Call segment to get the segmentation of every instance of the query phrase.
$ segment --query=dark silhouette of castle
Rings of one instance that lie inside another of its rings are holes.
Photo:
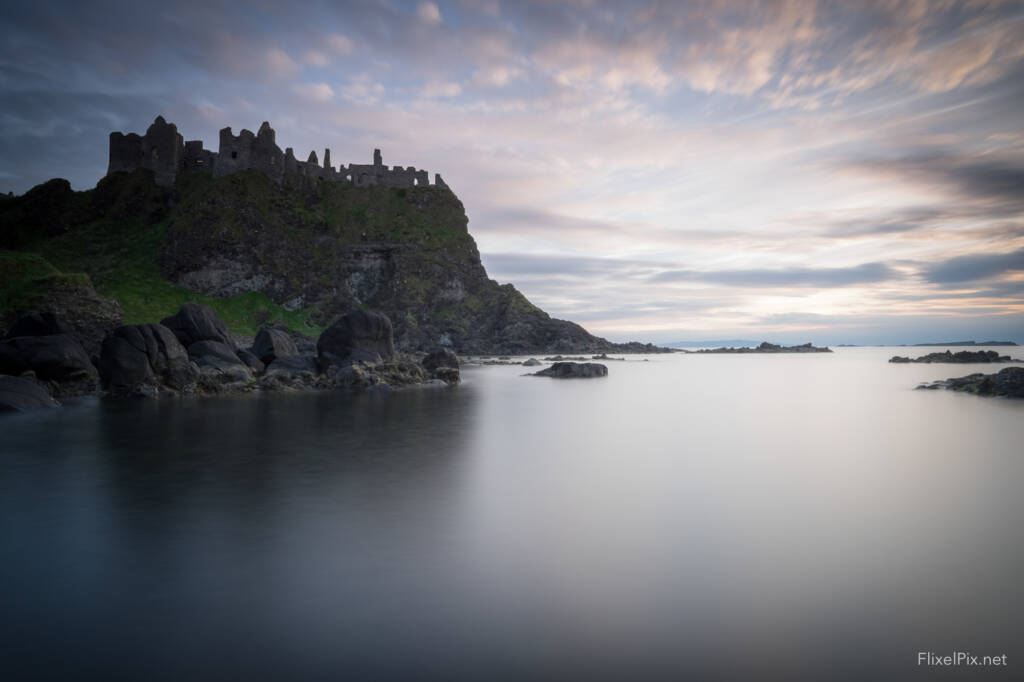
[[[235,137],[230,127],[220,130],[219,153],[204,149],[202,141],[184,141],[175,124],[166,122],[162,116],[158,116],[143,135],[114,132],[110,133],[110,148],[108,174],[145,168],[153,171],[158,185],[172,186],[179,173],[200,170],[211,170],[216,178],[247,169],[257,169],[280,185],[289,176],[307,177],[338,182],[347,182],[360,187],[379,185],[394,187],[426,186],[430,184],[428,172],[411,167],[383,166],[380,149],[374,150],[373,164],[351,164],[334,169],[330,164],[330,149],[325,149],[323,165],[319,164],[315,150],[305,162],[295,159],[292,148],[282,151],[276,144],[274,131],[266,121],[255,135],[245,128]],[[435,174],[434,185],[447,187],[439,174]]]

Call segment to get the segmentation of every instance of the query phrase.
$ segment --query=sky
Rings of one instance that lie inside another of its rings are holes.
[[[256,130],[266,119],[300,159],[329,147],[333,163],[370,163],[373,148],[381,148],[385,163],[438,171],[462,200],[489,275],[513,284],[544,310],[613,340],[672,341],[743,338],[795,343],[905,343],[967,339],[1024,341],[1024,2],[926,0],[840,2],[733,0],[627,2],[502,0],[303,2],[46,2],[0,4],[0,190],[20,193],[52,177],[67,177],[75,189],[91,189],[106,171],[110,131],[143,132],[158,114],[215,151],[220,128]]]

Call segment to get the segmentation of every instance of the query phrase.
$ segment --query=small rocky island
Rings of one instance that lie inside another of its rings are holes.
[[[556,378],[594,378],[607,376],[608,372],[607,366],[599,363],[573,362],[555,362],[552,366],[543,370],[527,375],[528,376],[538,376]]]
[[[736,348],[730,347],[726,347],[711,349],[703,349],[692,352],[699,353],[734,354],[735,353],[829,353],[833,351],[827,347],[818,347],[814,346],[809,342],[805,344],[792,346],[782,346],[765,341],[756,347],[740,347]]]
[[[961,351],[954,353],[949,350],[943,352],[935,352],[912,359],[910,357],[894,356],[888,362],[897,364],[912,363],[994,363],[1011,362],[1015,360],[1009,356],[1001,356],[995,351]]]
[[[944,389],[975,394],[982,396],[995,396],[1015,398],[1024,398],[1024,367],[1008,367],[994,374],[987,374],[977,373],[962,377],[943,380],[919,385],[917,390],[927,390]]]
[[[241,345],[209,306],[187,302],[177,313],[156,323],[119,326],[106,334],[92,355],[87,349],[94,334],[80,334],[72,326],[52,314],[35,314],[18,321],[0,345],[0,386],[0,412],[60,405],[57,400],[97,393],[111,397],[157,397],[171,395],[204,395],[236,392],[329,389],[357,391],[381,390],[433,383],[450,385],[460,383],[459,358],[449,349],[440,349],[423,355],[395,352],[391,320],[379,312],[357,310],[343,315],[313,341],[282,328],[262,327],[248,348]]]

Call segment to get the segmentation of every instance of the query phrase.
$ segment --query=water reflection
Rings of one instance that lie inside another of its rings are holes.
[[[1024,622],[1015,604],[1024,551],[1017,527],[1024,514],[1021,404],[908,390],[942,368],[887,366],[885,351],[852,348],[833,357],[677,357],[614,365],[608,380],[567,382],[521,378],[521,368],[470,369],[458,389],[354,396],[324,393],[155,402],[86,402],[63,411],[6,419],[0,473],[0,657],[6,670],[40,679],[325,679],[354,678],[535,679],[934,679],[935,671],[915,667],[918,650],[1016,654]]]

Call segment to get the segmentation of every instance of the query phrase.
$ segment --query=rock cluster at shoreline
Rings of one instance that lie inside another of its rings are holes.
[[[51,317],[16,323],[0,347],[0,409],[19,410],[58,404],[55,399],[98,393],[108,396],[158,397],[162,395],[205,394],[266,390],[344,389],[354,391],[390,389],[431,382],[452,385],[460,382],[459,359],[447,348],[420,357],[395,352],[390,320],[381,313],[359,310],[343,315],[321,335],[315,344],[274,327],[261,328],[249,348],[241,348],[209,306],[188,302],[175,314],[155,323],[119,326],[105,336],[96,354],[90,357],[79,339],[61,320]]]
[[[962,377],[949,379],[922,384],[917,387],[918,390],[925,390],[944,389],[975,394],[983,396],[993,396],[1017,398],[1024,398],[1024,367],[1008,367],[994,374],[987,374],[977,373]]]
[[[949,350],[943,352],[935,352],[912,359],[910,357],[894,356],[888,362],[897,364],[916,363],[998,363],[1015,361],[1009,356],[1001,356],[995,351],[961,351],[954,353]]]

